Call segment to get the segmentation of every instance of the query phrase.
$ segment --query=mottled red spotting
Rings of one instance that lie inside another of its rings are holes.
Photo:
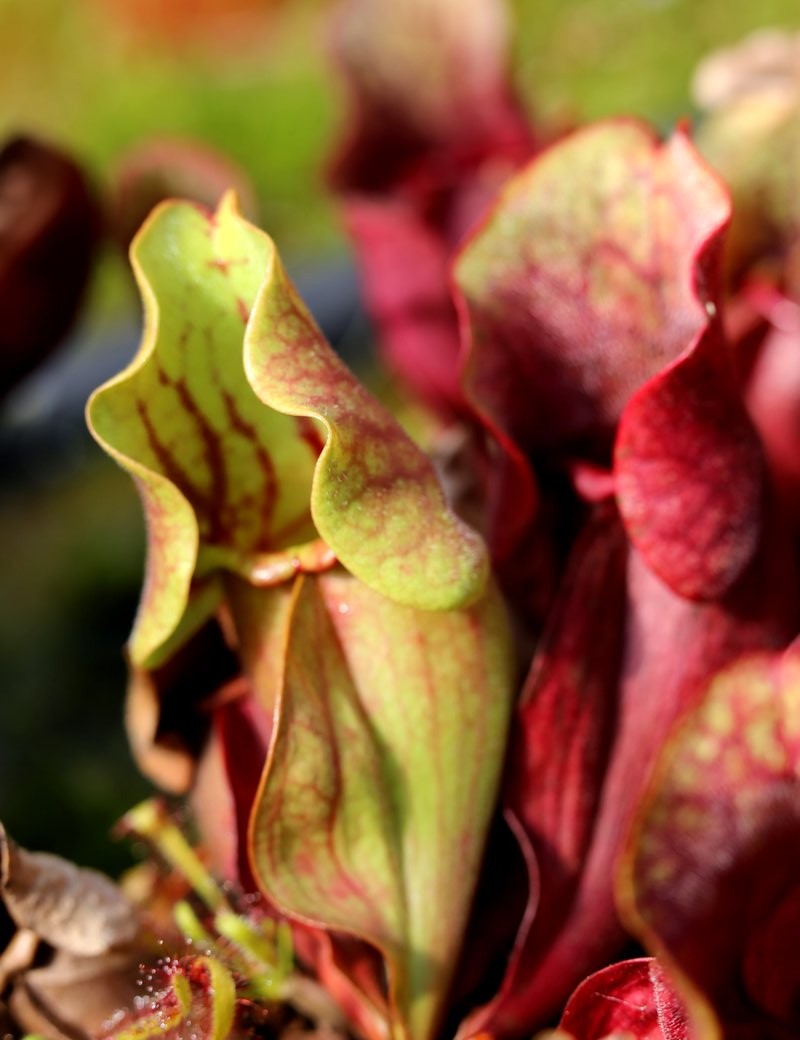
[[[704,276],[713,252],[709,247],[724,225],[729,211],[723,191],[709,175],[695,198],[699,160],[681,133],[663,145],[645,125],[619,120],[589,127],[547,149],[511,180],[456,260],[457,279],[464,294],[467,342],[470,346],[468,385],[473,396],[529,454],[543,449],[575,451],[607,459],[617,421],[631,393],[684,351],[706,319],[695,289],[698,259],[702,259]],[[580,216],[562,204],[569,194],[581,197]],[[642,223],[623,223],[627,209]],[[558,193],[559,209],[551,209],[552,194]]]
[[[303,306],[292,292],[275,296],[268,318],[269,337],[276,347],[260,358],[256,386],[270,403],[274,393],[276,406],[318,413],[335,428],[338,452],[329,456],[326,474],[326,493],[344,512],[359,502],[370,504],[358,512],[358,530],[366,540],[371,530],[380,535],[394,501],[391,495],[381,495],[381,491],[430,484],[430,462],[408,439],[397,423],[380,409],[343,363],[327,349],[323,349],[321,335]],[[323,437],[316,422],[307,418],[298,420],[298,428],[315,454],[319,454]],[[391,465],[383,464],[377,471],[361,445],[370,445],[373,453],[379,450],[382,459],[391,460]],[[394,542],[390,548],[394,556],[417,551],[417,542],[404,547]],[[346,468],[337,469],[339,457],[347,459]]]
[[[469,350],[465,371],[467,390],[494,427],[518,448],[509,455],[509,467],[518,474],[498,487],[496,494],[514,510],[515,484],[529,482],[528,464],[542,460],[580,474],[582,464],[613,466],[618,500],[629,536],[650,565],[677,593],[694,598],[712,598],[731,588],[752,558],[761,530],[761,463],[758,445],[739,398],[727,346],[715,317],[719,286],[719,251],[730,210],[729,197],[680,130],[663,144],[642,124],[620,120],[586,128],[542,153],[505,188],[492,210],[456,259],[463,333]],[[565,205],[570,196],[579,200],[578,208]]]
[[[696,710],[675,730],[665,748],[650,795],[640,810],[621,878],[620,895],[631,925],[693,989],[688,1010],[701,1021],[717,1018],[723,1036],[732,1040],[788,1040],[800,1032],[800,967],[793,952],[800,923],[800,780],[800,657],[795,647],[780,655],[745,658],[714,679]]]

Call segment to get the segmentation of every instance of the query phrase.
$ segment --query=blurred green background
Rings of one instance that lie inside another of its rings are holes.
[[[230,20],[230,32],[204,31],[201,11],[224,7],[224,0],[172,0],[0,0],[0,136],[23,131],[64,146],[85,163],[102,192],[124,152],[144,138],[174,136],[208,142],[242,165],[256,189],[262,222],[294,263],[335,264],[345,248],[337,225],[336,210],[321,184],[324,163],[342,120],[342,93],[325,56],[326,24],[334,5],[316,0],[252,0],[247,23]],[[121,649],[135,609],[142,566],[143,534],[138,504],[128,480],[88,442],[78,450],[4,455],[0,484],[0,680],[0,815],[18,840],[116,871],[127,862],[127,851],[106,841],[106,833],[120,813],[149,789],[130,763],[121,725],[125,672]],[[664,128],[691,111],[689,85],[692,69],[702,55],[763,25],[800,26],[800,8],[790,0],[727,0],[515,0],[513,53],[516,78],[525,101],[538,117],[571,121],[622,113],[642,114]],[[138,303],[121,257],[109,251],[96,276],[81,326],[66,350],[102,352],[138,321]],[[6,447],[41,403],[29,389],[0,415]]]

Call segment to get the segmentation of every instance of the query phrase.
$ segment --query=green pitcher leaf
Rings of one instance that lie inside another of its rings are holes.
[[[396,601],[423,609],[448,609],[473,602],[485,587],[488,565],[483,539],[451,513],[430,462],[383,407],[366,391],[329,347],[288,278],[276,254],[259,293],[245,337],[245,366],[250,383],[263,402],[281,412],[320,421],[328,436],[314,475],[311,509],[317,530],[346,568],[376,590]]]
[[[329,929],[345,931],[373,943],[386,958],[396,1035],[424,1040],[436,1031],[462,939],[498,785],[513,690],[512,657],[502,604],[493,590],[470,610],[423,613],[388,600],[340,570],[300,580],[288,642],[284,681],[270,757],[251,823],[254,866],[266,893],[286,913]]]
[[[150,665],[169,639],[173,646],[201,624],[221,595],[221,573],[233,573],[257,585],[277,584],[299,572],[330,567],[338,553],[346,564],[386,594],[424,606],[448,606],[479,596],[487,570],[481,540],[448,511],[429,463],[336,358],[296,297],[268,236],[239,216],[234,196],[228,194],[215,214],[189,203],[166,203],[156,209],[133,242],[131,258],[145,305],[145,331],[138,353],[126,370],[95,392],[88,406],[88,423],[97,440],[135,479],[145,507],[148,529],[148,561],[144,592],[129,649],[133,662]]]
[[[204,576],[222,565],[249,574],[296,546],[315,541],[315,533],[308,509],[308,498],[318,447],[297,420],[264,408],[246,381],[241,356],[244,327],[274,247],[268,238],[238,215],[233,197],[227,196],[214,216],[189,203],[168,203],[156,209],[135,240],[130,254],[145,306],[145,330],[139,352],[129,367],[94,395],[87,410],[91,429],[102,445],[134,476],[144,503],[148,526],[148,564],[143,598],[130,645],[131,659],[142,664],[172,635],[187,609],[193,575]]]

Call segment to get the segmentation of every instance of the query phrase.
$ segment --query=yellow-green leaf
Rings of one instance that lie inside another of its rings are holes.
[[[311,507],[317,529],[345,567],[372,587],[395,600],[425,609],[440,609],[463,605],[480,595],[487,577],[487,559],[481,538],[450,512],[430,462],[380,404],[364,389],[328,346],[293,288],[276,256],[257,300],[245,340],[245,364],[251,385],[265,403],[281,412],[320,420],[328,435],[314,478]]]
[[[396,1035],[425,1040],[435,1033],[462,940],[499,779],[514,684],[513,660],[502,604],[494,589],[469,610],[425,613],[392,602],[339,570],[300,580],[288,642],[284,680],[270,758],[250,827],[255,867],[270,898],[290,915],[367,939],[386,957]]]
[[[487,577],[483,542],[448,510],[429,462],[335,356],[295,294],[269,237],[241,217],[230,194],[213,215],[190,203],[165,203],[154,211],[132,245],[132,261],[145,305],[145,330],[139,351],[129,367],[94,394],[87,409],[90,428],[103,447],[134,477],[144,502],[148,527],[148,562],[144,593],[130,645],[131,658],[138,665],[150,664],[189,614],[195,630],[221,594],[220,574],[231,572],[256,585],[276,584],[298,573],[331,567],[335,553],[356,574],[389,596],[424,607],[447,607],[477,598]],[[202,610],[193,609],[195,587],[203,588]]]

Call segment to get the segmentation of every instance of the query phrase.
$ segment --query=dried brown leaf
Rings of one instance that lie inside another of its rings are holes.
[[[30,930],[58,950],[84,957],[93,957],[132,943],[140,929],[136,911],[111,880],[99,872],[78,867],[55,855],[29,852],[14,844],[0,824],[0,892],[10,915],[19,927]]]
[[[117,1009],[130,1004],[136,991],[136,981],[138,977],[138,957],[129,952],[91,957],[79,957],[59,952],[50,964],[26,973],[15,985],[9,1003],[16,1020],[23,1030],[39,1033],[51,1040],[93,1036]]]

